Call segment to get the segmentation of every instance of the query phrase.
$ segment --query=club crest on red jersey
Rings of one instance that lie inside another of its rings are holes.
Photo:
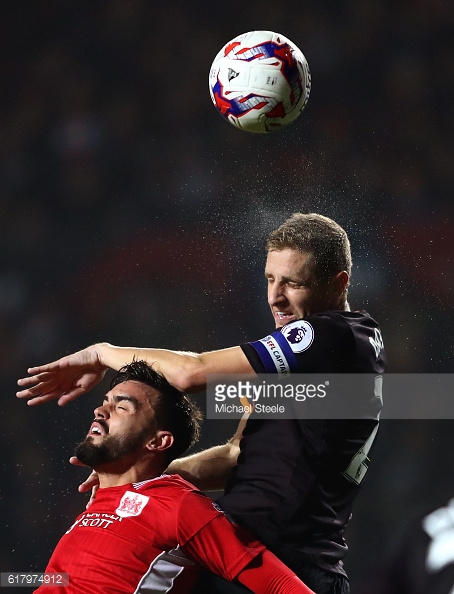
[[[126,491],[123,496],[117,509],[115,513],[121,517],[129,517],[136,516],[140,515],[149,500],[149,497],[141,494],[129,491]]]
[[[282,328],[281,332],[286,339],[294,353],[300,353],[308,349],[312,344],[314,337],[314,331],[312,326],[309,322],[302,320],[291,322],[291,323]]]

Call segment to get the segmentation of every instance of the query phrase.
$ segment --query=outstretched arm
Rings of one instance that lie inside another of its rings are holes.
[[[100,382],[109,368],[117,370],[134,359],[146,361],[165,376],[170,383],[183,392],[197,392],[205,389],[208,374],[253,373],[252,368],[242,350],[239,346],[199,354],[159,349],[119,347],[106,343],[99,343],[48,364],[28,369],[29,377],[18,380],[18,385],[24,388],[16,393],[19,398],[28,398],[28,405],[41,404],[57,397],[60,406],[89,391]]]

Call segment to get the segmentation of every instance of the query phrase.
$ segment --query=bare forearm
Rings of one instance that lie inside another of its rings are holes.
[[[239,423],[235,433],[229,441],[225,444],[207,449],[192,455],[182,458],[174,460],[169,466],[167,470],[169,474],[174,473],[178,474],[202,490],[207,491],[224,489],[231,470],[237,463],[238,456],[240,452],[240,443],[249,415],[245,413]]]
[[[108,343],[100,343],[95,346],[98,352],[101,363],[106,367],[117,370],[134,360],[144,360],[156,370],[162,373],[170,383],[182,391],[189,392],[196,392],[202,390],[206,383],[206,376],[203,372],[199,354],[187,352],[174,351],[163,349],[114,346]],[[196,372],[200,368],[199,374]]]
[[[236,463],[239,451],[239,448],[230,441],[223,445],[210,448],[189,456],[175,460],[170,464],[166,472],[170,474],[178,474],[190,482],[203,491],[216,490],[224,489],[231,470]]]
[[[246,357],[240,347],[233,347],[216,351],[206,352],[201,354],[189,352],[175,351],[164,349],[125,347],[119,347],[104,342],[93,346],[97,351],[99,360],[103,366],[117,370],[124,365],[130,363],[133,359],[144,360],[156,370],[162,373],[170,383],[183,392],[196,393],[206,388],[207,375],[211,374],[238,373],[251,373],[252,369]]]

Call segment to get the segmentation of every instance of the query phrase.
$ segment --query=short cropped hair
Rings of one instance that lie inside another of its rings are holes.
[[[342,271],[346,271],[350,276],[352,265],[350,243],[346,232],[340,225],[330,218],[314,213],[294,213],[291,217],[270,233],[266,242],[266,251],[278,251],[288,248],[304,253],[312,254],[315,278],[325,283]]]
[[[153,401],[156,429],[169,431],[174,437],[174,444],[165,451],[167,464],[180,456],[199,439],[202,414],[199,408],[191,401],[187,395],[181,392],[171,385],[162,374],[156,371],[145,361],[135,360],[129,364],[122,367],[113,378],[110,385],[110,389],[121,383],[128,381],[138,381],[155,389],[159,396]]]

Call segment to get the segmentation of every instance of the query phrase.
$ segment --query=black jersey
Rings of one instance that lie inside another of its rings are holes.
[[[342,560],[348,550],[342,535],[351,515],[352,504],[367,468],[369,451],[378,428],[378,411],[375,405],[373,413],[367,420],[249,420],[240,443],[241,452],[225,493],[218,501],[236,522],[248,528],[297,574],[308,564],[343,574]],[[384,370],[384,349],[380,331],[375,321],[365,312],[328,311],[310,316],[281,328],[262,340],[241,346],[256,373],[366,373],[381,374]]]

